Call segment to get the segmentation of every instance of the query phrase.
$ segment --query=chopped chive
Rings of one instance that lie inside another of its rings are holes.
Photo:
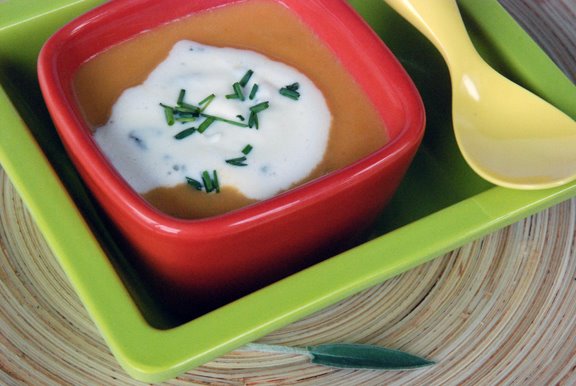
[[[245,87],[249,81],[252,75],[253,75],[253,71],[252,70],[248,70],[242,78],[239,83],[239,84],[241,87]]]
[[[280,94],[294,100],[298,100],[300,96],[300,94],[297,90],[299,89],[299,83],[296,82],[281,88],[279,91]]]
[[[216,119],[215,117],[208,117],[199,125],[198,130],[199,133],[203,133]]]
[[[263,102],[262,102],[251,107],[250,106],[250,111],[256,113],[258,113],[268,108],[269,108],[269,102],[267,101]]]
[[[239,82],[237,82],[233,84],[233,88],[235,92],[235,93],[241,101],[244,101],[245,99],[244,93],[243,92],[242,87]]]
[[[198,114],[201,110],[196,106],[183,102],[182,103],[175,107],[174,110],[180,113],[185,113]]]
[[[199,103],[200,107],[201,105],[202,107],[199,112],[203,112],[210,104],[215,98],[215,94],[212,94],[208,96],[201,101]]]
[[[173,125],[175,121],[174,116],[174,110],[172,107],[161,104],[159,104],[163,107],[166,120],[167,124],[171,126],[172,125]]]
[[[216,170],[213,170],[213,180],[214,186],[216,193],[220,193],[220,187],[218,175]]]
[[[259,87],[258,84],[253,84],[253,85],[249,94],[249,99],[252,100],[254,99]]]
[[[297,91],[299,88],[299,83],[297,82],[294,83],[287,86],[285,87],[288,89],[292,91]]]
[[[239,99],[239,95],[235,93],[226,95],[225,94],[225,98],[228,99]]]
[[[178,116],[183,118],[198,117],[199,115],[199,109],[198,109],[193,106],[189,107],[185,106],[177,106],[173,108],[173,110]]]
[[[197,129],[193,127],[186,129],[181,131],[175,135],[174,136],[175,139],[180,140],[189,136],[193,134]]]
[[[203,187],[202,183],[192,178],[188,177],[186,177],[187,184],[191,186],[197,190],[201,191]]]
[[[252,145],[249,144],[247,145],[243,148],[242,152],[244,155],[248,155],[252,150],[253,149]]]
[[[178,100],[177,98],[177,103],[179,106],[182,102],[183,103],[186,91],[184,90],[186,89],[181,89],[179,93]]]
[[[204,171],[201,176],[202,176],[202,180],[204,185],[205,191],[208,193],[212,192],[214,189],[213,182],[210,175],[208,171]]]
[[[259,127],[259,125],[257,113],[253,111],[251,111],[248,122],[248,127],[250,128],[255,127],[257,130]]]
[[[220,184],[216,169],[212,171],[212,176],[206,169],[201,175],[202,182],[190,177],[185,177],[188,185],[199,191],[203,190],[207,193],[210,193],[214,191],[217,193],[220,193]]]
[[[211,94],[205,98],[198,103],[199,105],[203,105],[203,104],[211,102],[215,97],[215,94]]]
[[[213,118],[216,120],[234,125],[242,127],[248,127],[248,125],[244,123],[236,121],[231,120],[224,118],[203,113],[201,115],[204,117],[209,118]]]
[[[225,160],[225,162],[231,165],[236,166],[247,166],[246,162],[247,158],[244,156],[241,157],[239,157]]]
[[[184,116],[180,115],[179,117],[175,118],[175,121],[182,123],[184,123],[193,122],[197,120],[197,117],[192,115],[190,116]]]
[[[191,109],[182,107],[176,107],[172,110],[177,114],[179,118],[196,118],[199,116],[199,112],[196,110]]]
[[[300,93],[296,91],[288,89],[289,88],[281,88],[279,91],[280,94],[294,100],[298,100],[300,96]]]
[[[244,121],[245,120],[244,116],[243,116],[239,114],[240,115],[236,115],[236,116],[240,121]]]

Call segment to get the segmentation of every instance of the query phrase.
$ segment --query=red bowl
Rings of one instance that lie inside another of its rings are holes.
[[[78,18],[53,35],[42,49],[39,59],[39,80],[46,102],[59,134],[74,164],[99,203],[134,253],[134,264],[142,268],[150,282],[178,313],[191,314],[215,307],[288,275],[351,246],[385,206],[397,188],[421,140],[424,129],[424,109],[417,90],[400,64],[379,38],[344,0],[275,0],[293,11],[332,51],[376,106],[387,130],[389,140],[384,147],[349,166],[269,199],[223,215],[197,220],[184,220],[165,215],[151,206],[122,179],[95,144],[74,95],[73,78],[79,66],[98,53],[141,32],[196,12],[232,3],[239,0],[171,0],[170,5],[154,0],[115,0],[107,3]]]

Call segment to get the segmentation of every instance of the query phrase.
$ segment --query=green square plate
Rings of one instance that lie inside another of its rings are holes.
[[[26,203],[82,301],[118,360],[128,373],[139,380],[154,382],[168,379],[258,338],[289,323],[508,224],[576,195],[576,183],[553,189],[537,191],[518,191],[492,186],[474,174],[459,155],[451,130],[449,78],[444,63],[431,45],[379,0],[350,0],[398,56],[416,81],[425,101],[429,124],[424,142],[405,180],[393,201],[374,227],[370,241],[203,316],[180,325],[171,324],[133,272],[102,217],[63,151],[41,97],[36,76],[36,59],[41,46],[48,36],[70,19],[99,4],[102,0],[57,0],[48,2],[32,0],[3,0],[0,6],[0,162]],[[574,88],[510,19],[495,0],[476,2],[491,5],[482,10],[471,1],[462,1],[476,42],[486,55],[511,76],[517,75],[529,86],[548,73],[560,78],[559,83],[568,82],[565,95],[555,89],[541,93],[551,100],[558,97],[557,105],[573,102]],[[507,35],[514,32],[531,47],[522,49],[537,72],[524,72],[524,66],[507,60],[508,45],[492,32],[508,24]],[[509,19],[485,30],[485,22],[497,16]],[[482,13],[491,17],[477,17]]]

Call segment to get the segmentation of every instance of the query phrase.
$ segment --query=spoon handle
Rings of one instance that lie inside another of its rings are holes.
[[[421,32],[428,39],[433,43],[443,56],[452,72],[460,70],[456,68],[457,63],[462,63],[464,58],[471,58],[475,60],[478,55],[470,39],[464,24],[457,4],[455,0],[385,0],[385,2]]]

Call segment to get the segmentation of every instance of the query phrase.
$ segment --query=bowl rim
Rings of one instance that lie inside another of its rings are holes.
[[[40,54],[38,64],[39,81],[53,117],[61,123],[56,125],[61,136],[65,136],[70,146],[83,152],[90,165],[79,159],[74,162],[78,167],[85,168],[90,178],[108,181],[108,195],[114,195],[126,210],[126,215],[142,226],[155,231],[172,234],[202,227],[204,233],[218,234],[228,229],[235,229],[243,224],[250,224],[250,219],[274,217],[281,208],[290,208],[316,201],[320,197],[329,195],[371,168],[391,162],[420,142],[424,131],[425,114],[422,100],[416,88],[397,60],[380,39],[344,0],[330,1],[329,7],[326,0],[308,0],[311,5],[330,8],[330,17],[353,23],[347,27],[363,33],[361,40],[382,58],[388,59],[382,66],[395,71],[393,75],[401,78],[393,83],[402,85],[404,91],[398,94],[403,97],[404,125],[382,148],[347,166],[270,198],[220,215],[197,219],[182,219],[165,214],[151,205],[129,186],[98,148],[94,141],[82,128],[81,115],[70,99],[65,96],[63,81],[56,58],[62,53],[62,49],[92,23],[104,23],[114,18],[114,11],[125,6],[147,5],[149,0],[132,1],[118,0],[102,5],[80,16],[55,33],[44,45]],[[272,0],[287,6],[299,15],[297,3],[291,0]],[[240,0],[216,0],[217,5],[227,5]],[[305,24],[311,28],[309,19]],[[114,44],[124,40],[119,39]]]

